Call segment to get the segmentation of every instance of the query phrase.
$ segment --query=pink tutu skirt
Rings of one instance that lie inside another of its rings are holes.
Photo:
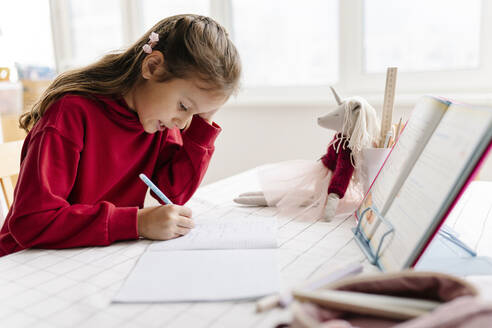
[[[325,167],[321,161],[301,160],[292,160],[268,165],[259,169],[258,174],[261,189],[269,206],[276,206],[282,214],[293,216],[300,216],[318,219],[323,218],[328,192],[328,187],[331,180],[332,172]],[[340,201],[335,215],[347,215],[353,213],[362,200],[362,192],[351,182],[344,196]]]

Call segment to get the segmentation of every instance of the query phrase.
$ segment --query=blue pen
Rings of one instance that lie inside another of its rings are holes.
[[[140,174],[139,175],[140,179],[155,193],[163,202],[169,205],[169,204],[173,204],[169,198],[165,196],[163,192],[144,174],[142,173]]]

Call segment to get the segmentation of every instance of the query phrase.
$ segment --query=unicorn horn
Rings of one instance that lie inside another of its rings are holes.
[[[339,104],[337,105],[341,105],[342,103],[342,102],[339,96],[336,92],[334,88],[331,85],[330,88],[335,98],[337,103]]]

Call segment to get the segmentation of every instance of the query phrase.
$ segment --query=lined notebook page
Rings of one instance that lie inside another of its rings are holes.
[[[201,204],[200,208],[193,217],[196,225],[187,235],[171,240],[153,243],[141,257],[116,296],[112,300],[116,302],[175,302],[235,300],[255,298],[277,292],[279,288],[279,268],[277,264],[276,218],[259,216],[240,208],[216,207],[207,208],[206,204]]]
[[[402,185],[426,144],[448,108],[449,102],[428,96],[421,98],[416,105],[408,122],[400,138],[386,161],[377,178],[370,190],[371,204],[364,202],[364,204],[373,206],[378,209],[380,213],[384,215],[387,211],[389,205]],[[378,220],[369,221],[365,220],[361,222],[362,226],[367,236],[371,236],[378,224]]]
[[[439,222],[442,216],[463,183],[467,175],[473,167],[479,156],[486,147],[491,136],[492,111],[488,109],[474,108],[453,104],[449,108],[426,146],[407,179],[393,201],[385,216],[394,226],[395,231],[390,240],[385,243],[381,260],[383,267],[389,271],[402,269],[409,267]],[[371,243],[373,247],[377,247],[377,242],[385,231],[382,226],[376,230]]]
[[[195,227],[186,235],[175,239],[153,243],[149,248],[150,251],[182,250],[213,249],[236,249],[277,248],[276,235],[276,222],[275,218],[269,217],[261,217],[254,215],[244,216],[244,212],[231,210],[220,217],[212,217],[208,216],[195,218]]]

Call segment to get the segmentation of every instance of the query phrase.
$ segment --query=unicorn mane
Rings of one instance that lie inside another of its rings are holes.
[[[338,145],[335,149],[337,153],[341,147],[351,149],[351,160],[352,164],[356,169],[359,164],[360,155],[363,148],[368,148],[372,147],[373,142],[376,142],[379,134],[378,118],[375,109],[363,98],[355,96],[355,97],[346,98],[341,105],[344,109],[344,117],[341,131],[341,136],[331,142],[333,146]],[[352,110],[357,107],[360,108],[356,111]]]

